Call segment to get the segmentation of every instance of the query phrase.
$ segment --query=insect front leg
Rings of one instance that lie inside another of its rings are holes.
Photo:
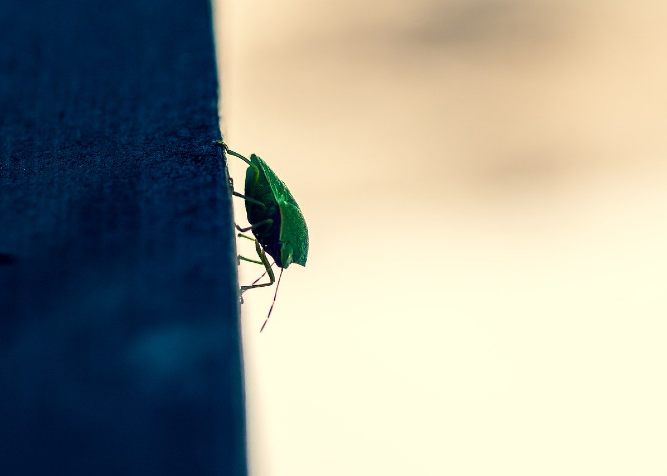
[[[252,165],[251,161],[239,153],[236,152],[230,149],[229,148],[221,139],[220,141],[216,141],[216,144],[220,145],[225,151],[225,152],[242,160],[247,163],[247,164],[252,166]]]
[[[235,191],[232,177],[228,173],[229,181],[229,185],[233,196],[239,197],[264,209],[266,209],[266,205],[262,202],[247,196]],[[256,168],[254,165],[250,164],[250,167]]]

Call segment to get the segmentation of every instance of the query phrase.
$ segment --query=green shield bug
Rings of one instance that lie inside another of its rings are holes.
[[[237,259],[263,265],[266,271],[259,279],[249,285],[241,287],[241,294],[250,289],[274,285],[275,276],[266,254],[270,255],[281,270],[272,303],[267,316],[260,330],[264,329],[272,312],[283,271],[293,263],[304,266],[307,260],[309,243],[307,226],[302,213],[295,199],[287,187],[259,155],[252,154],[249,159],[231,149],[222,141],[216,141],[226,153],[242,160],[248,165],[246,172],[244,194],[239,193],[232,189],[232,194],[244,199],[247,217],[250,226],[245,228],[235,225],[239,232],[238,237],[254,241],[259,260],[239,256]],[[256,284],[265,274],[268,274],[269,282]],[[244,234],[251,229],[254,237]]]

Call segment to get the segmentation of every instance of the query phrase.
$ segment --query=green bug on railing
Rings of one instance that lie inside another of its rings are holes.
[[[273,309],[283,270],[293,263],[305,266],[307,260],[309,243],[306,222],[296,201],[286,186],[275,173],[259,156],[252,154],[249,159],[231,149],[221,140],[216,142],[227,154],[237,157],[248,164],[245,180],[245,195],[232,190],[233,195],[244,198],[248,222],[250,226],[245,228],[235,225],[239,232],[238,237],[254,241],[259,260],[239,256],[239,261],[242,260],[263,265],[266,271],[259,279],[249,285],[241,287],[241,294],[249,289],[274,285],[275,276],[266,254],[270,255],[281,270],[271,306],[260,332],[264,329]],[[266,273],[269,277],[269,283],[256,284]],[[254,238],[245,234],[249,229],[253,232]]]

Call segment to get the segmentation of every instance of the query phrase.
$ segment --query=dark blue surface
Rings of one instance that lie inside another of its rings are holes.
[[[217,86],[210,8],[207,0],[0,0],[0,475],[242,475],[246,473],[243,393],[234,236],[229,192],[219,150],[210,143],[218,137]]]

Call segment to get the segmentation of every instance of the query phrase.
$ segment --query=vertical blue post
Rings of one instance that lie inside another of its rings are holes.
[[[91,476],[246,475],[244,404],[235,248],[229,189],[220,151],[211,142],[218,138],[217,80],[209,0],[3,0],[0,4],[0,476],[46,475]]]

